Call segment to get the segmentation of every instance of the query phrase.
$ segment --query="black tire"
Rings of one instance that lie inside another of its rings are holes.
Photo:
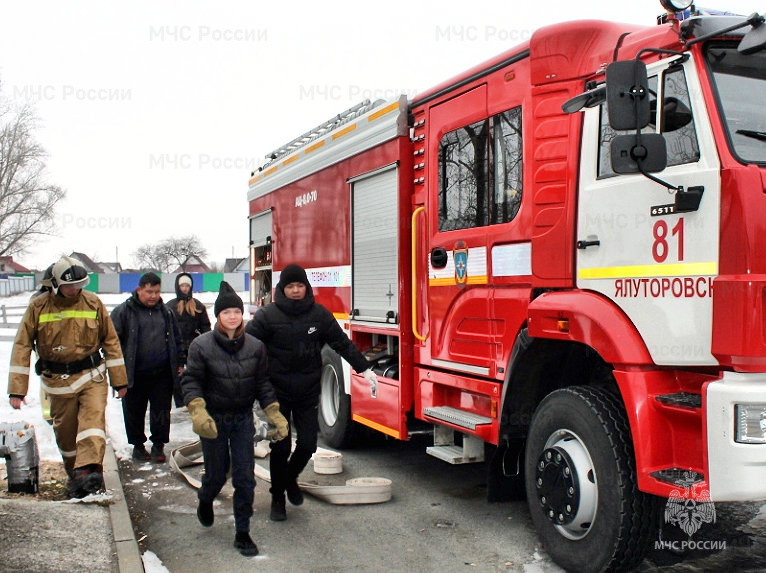
[[[321,390],[318,413],[319,426],[321,435],[327,445],[334,448],[342,449],[352,446],[355,432],[355,424],[352,419],[351,408],[351,397],[345,391],[344,376],[340,357],[329,347],[325,347],[322,352],[322,361]]]
[[[540,402],[532,418],[525,455],[526,492],[531,516],[546,551],[556,563],[567,570],[580,573],[608,571],[629,571],[638,566],[655,535],[656,498],[637,489],[634,454],[626,413],[620,400],[608,390],[590,387],[576,386],[555,390]]]

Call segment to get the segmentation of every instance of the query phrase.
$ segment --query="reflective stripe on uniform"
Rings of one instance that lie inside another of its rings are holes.
[[[106,360],[106,366],[109,368],[124,365],[124,358],[117,358],[115,359],[110,359]]]
[[[45,378],[42,379],[41,387],[50,394],[55,395],[59,395],[74,394],[84,385],[93,379],[93,368],[91,368],[83,376],[72,383],[65,386],[52,387],[45,383]],[[107,369],[103,363],[95,369],[103,377]]]
[[[84,430],[78,433],[76,437],[76,442],[79,442],[87,438],[94,437],[99,437],[106,440],[106,435],[104,430],[96,428],[89,428],[91,429]]]
[[[88,319],[87,318],[97,319],[97,310],[66,310],[53,313],[46,313],[40,314],[38,321],[39,324],[51,322],[57,322],[65,319],[78,318]]]
[[[63,458],[72,458],[76,457],[77,452],[76,451],[68,451],[60,450],[60,452]]]
[[[9,369],[10,374],[11,373],[22,374],[29,374],[29,370],[30,370],[29,366],[15,366],[11,365]]]

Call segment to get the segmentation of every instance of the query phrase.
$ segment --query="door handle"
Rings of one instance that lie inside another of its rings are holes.
[[[430,254],[431,264],[433,268],[440,269],[446,267],[448,260],[448,255],[446,249],[442,247],[436,247],[432,249]]]
[[[583,250],[589,247],[594,246],[600,246],[600,240],[595,237],[589,237],[585,240],[578,240],[576,244],[577,249]]]

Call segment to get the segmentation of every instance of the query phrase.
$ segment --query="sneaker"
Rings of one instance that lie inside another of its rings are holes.
[[[234,545],[243,556],[254,556],[258,554],[258,549],[256,545],[253,541],[248,532],[237,532],[235,538]]]
[[[214,522],[213,502],[204,502],[200,500],[198,505],[197,512],[197,516],[199,521],[202,526],[207,527],[211,527]]]
[[[166,457],[164,453],[164,448],[163,444],[154,444],[151,449],[151,461],[158,463],[163,463],[166,461]]]
[[[151,460],[150,454],[148,453],[143,445],[134,445],[132,456],[135,460],[146,461]]]
[[[272,495],[271,509],[270,514],[270,519],[273,521],[283,521],[287,518],[286,514],[285,499],[284,495]]]
[[[296,481],[293,480],[288,484],[286,489],[287,497],[291,504],[297,506],[301,505],[304,501],[304,497],[302,492]]]

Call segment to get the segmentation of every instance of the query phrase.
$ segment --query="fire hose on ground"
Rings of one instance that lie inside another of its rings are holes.
[[[391,480],[377,477],[361,477],[346,480],[345,485],[321,485],[299,480],[298,483],[302,491],[328,503],[345,505],[382,503],[391,500]],[[198,489],[201,485],[200,480],[190,473],[189,468],[203,464],[201,442],[198,440],[173,449],[170,453],[168,462],[172,469],[178,473],[193,487]],[[340,454],[319,448],[314,459],[316,473],[338,473],[342,470],[336,471],[340,458]],[[268,470],[256,463],[254,473],[257,478],[270,483],[270,474]],[[319,470],[320,460],[330,460],[326,471]],[[269,452],[259,444],[255,450],[260,452],[259,457],[264,457]]]

